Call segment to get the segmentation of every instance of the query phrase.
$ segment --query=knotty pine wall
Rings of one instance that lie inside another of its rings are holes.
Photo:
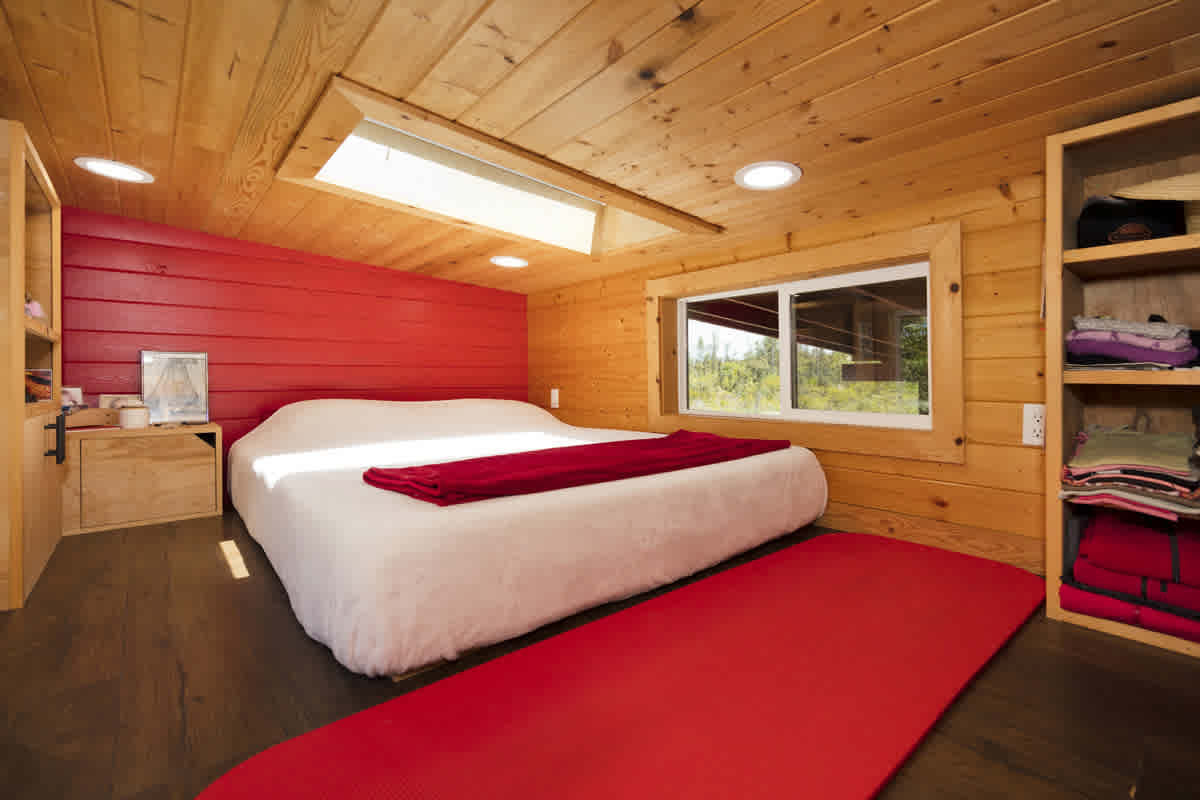
[[[628,274],[529,295],[530,401],[547,406],[551,386],[561,388],[561,408],[553,412],[570,424],[643,430],[647,426],[646,343],[643,285],[646,279],[942,221],[961,220],[964,233],[964,335],[967,459],[960,465],[817,451],[830,483],[830,505],[820,523],[839,529],[871,532],[923,542],[1006,561],[1041,573],[1044,564],[1043,449],[1021,445],[1021,403],[1044,402],[1044,328],[1040,318],[1044,192],[1041,174],[866,218],[807,228],[776,239],[691,261],[663,264]]]
[[[474,397],[525,399],[527,392],[526,302],[523,295],[74,209],[63,209],[63,384],[82,387],[85,393],[140,393],[140,349],[208,352],[211,420],[223,425],[226,447],[286,402],[333,397],[414,400]]]

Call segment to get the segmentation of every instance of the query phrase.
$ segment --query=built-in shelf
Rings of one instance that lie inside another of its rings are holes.
[[[1095,247],[1067,250],[1061,255],[1064,267],[1082,279],[1092,279],[1185,269],[1200,269],[1200,233]]]
[[[1063,370],[1063,380],[1064,384],[1091,385],[1164,386],[1193,386],[1200,387],[1200,369],[1160,370],[1112,369],[1094,369],[1092,370]]]
[[[49,342],[59,342],[59,335],[45,323],[29,318],[25,318],[25,328],[27,335],[31,335]]]

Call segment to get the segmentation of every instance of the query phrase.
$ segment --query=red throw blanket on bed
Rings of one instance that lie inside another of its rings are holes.
[[[681,430],[664,437],[570,446],[478,458],[433,465],[399,468],[369,468],[363,475],[364,481],[370,485],[443,506],[506,496],[526,494],[666,472],[743,458],[790,447],[791,443],[785,440],[740,439]]]

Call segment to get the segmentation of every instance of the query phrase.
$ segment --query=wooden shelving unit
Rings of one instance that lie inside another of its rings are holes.
[[[1064,369],[1066,335],[1076,314],[1103,315],[1142,321],[1155,312],[1174,322],[1200,329],[1200,230],[1168,238],[1078,249],[1074,227],[1087,197],[1115,193],[1125,186],[1200,170],[1200,97],[1053,136],[1047,140],[1046,249],[1046,354],[1047,408],[1046,447],[1047,614],[1051,617],[1200,658],[1200,644],[1125,624],[1067,611],[1060,607],[1059,590],[1064,569],[1064,544],[1069,520],[1088,511],[1058,499],[1062,467],[1074,451],[1076,434],[1091,424],[1113,425],[1133,422],[1135,417],[1149,418],[1152,432],[1193,431],[1191,408],[1200,405],[1200,370]]]
[[[1111,369],[1096,369],[1092,370],[1064,370],[1063,383],[1070,385],[1111,385],[1134,386],[1189,386],[1200,387],[1200,369],[1161,370]]]
[[[1196,264],[1200,262],[1200,233],[1187,235],[1109,245],[1107,246],[1067,250],[1062,253],[1062,263],[1081,279],[1093,279],[1194,269]]]
[[[0,119],[0,211],[6,223],[0,227],[0,358],[0,474],[8,502],[0,515],[0,609],[22,607],[61,537],[61,488],[64,468],[45,452],[57,450],[55,423],[60,412],[61,356],[61,224],[59,199],[23,125]],[[48,399],[26,402],[26,369],[51,370],[52,382]],[[26,297],[38,301],[46,316],[36,320],[25,314]]]
[[[27,336],[37,338],[52,343],[57,343],[60,339],[58,332],[48,325],[37,320],[26,318],[25,323],[25,331]]]

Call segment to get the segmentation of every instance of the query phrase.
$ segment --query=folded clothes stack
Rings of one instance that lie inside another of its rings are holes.
[[[1095,317],[1075,316],[1074,329],[1067,334],[1067,365],[1078,367],[1130,367],[1135,366],[1166,367],[1200,366],[1200,352],[1194,344],[1192,333],[1187,326],[1161,322],[1135,322]]]
[[[1077,436],[1078,445],[1075,453],[1063,470],[1060,497],[1072,503],[1105,506],[1129,510],[1173,521],[1186,517],[1200,517],[1200,472],[1190,463],[1197,444],[1190,433],[1150,434],[1124,428],[1094,428]]]
[[[1112,512],[1099,512],[1082,533],[1079,554],[1060,588],[1060,602],[1065,609],[1135,625],[1194,641],[1200,641],[1200,525],[1189,522],[1161,530],[1143,524],[1133,517]]]

